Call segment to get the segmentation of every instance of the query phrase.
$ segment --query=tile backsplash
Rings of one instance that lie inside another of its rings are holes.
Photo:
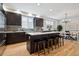
[[[23,26],[16,26],[18,25],[14,26],[12,25],[8,25],[3,28],[0,28],[0,31],[21,31],[34,32],[41,32],[42,31],[42,27],[36,27],[33,29],[26,29],[21,27]]]
[[[42,31],[42,27],[36,27],[34,28],[36,32],[41,32]]]
[[[10,31],[16,31],[21,30],[21,26],[15,26],[10,25],[6,26],[5,30]]]

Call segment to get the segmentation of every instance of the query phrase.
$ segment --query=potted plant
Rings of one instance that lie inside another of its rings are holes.
[[[63,28],[62,25],[58,25],[57,27],[57,31],[62,31]]]

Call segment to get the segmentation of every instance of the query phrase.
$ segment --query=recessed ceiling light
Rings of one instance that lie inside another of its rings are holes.
[[[36,15],[36,17],[41,17],[38,15]]]
[[[50,9],[49,9],[50,12],[54,10]]]
[[[28,16],[34,16],[30,13],[28,13]]]
[[[16,12],[17,13],[21,14],[20,9],[17,9]]]
[[[40,6],[40,3],[37,3],[37,6]]]

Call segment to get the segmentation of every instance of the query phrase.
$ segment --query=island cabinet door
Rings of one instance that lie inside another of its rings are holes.
[[[25,34],[26,33],[7,33],[7,44],[11,44],[15,43],[22,42],[26,41]]]

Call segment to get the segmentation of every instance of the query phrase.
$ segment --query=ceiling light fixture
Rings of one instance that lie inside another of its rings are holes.
[[[37,6],[40,6],[40,3],[37,3]]]
[[[28,13],[28,16],[34,16],[30,13]]]
[[[50,9],[49,9],[50,12],[54,10]]]
[[[35,16],[39,18],[41,16],[37,15]]]

